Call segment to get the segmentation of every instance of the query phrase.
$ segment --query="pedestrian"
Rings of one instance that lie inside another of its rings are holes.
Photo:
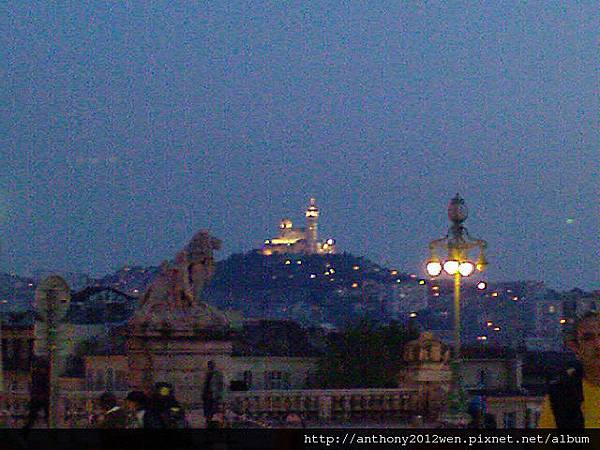
[[[39,357],[34,357],[32,363],[32,377],[30,391],[30,397],[28,417],[23,429],[29,429],[36,423],[40,412],[44,412],[46,422],[48,423],[49,415],[49,396],[50,392],[49,371],[49,364],[47,358]]]
[[[144,428],[144,417],[146,413],[147,402],[146,395],[140,391],[130,391],[126,397],[124,402],[124,406],[128,415],[128,428]]]
[[[183,408],[176,399],[173,387],[168,383],[160,382],[155,384],[148,407],[144,415],[144,428],[163,429],[186,428],[187,424],[185,416],[185,412]]]
[[[217,428],[219,423],[212,418],[220,411],[223,392],[223,377],[220,371],[216,369],[214,362],[211,359],[207,364],[207,372],[203,387],[202,399],[203,401],[203,410],[206,423],[208,428]]]
[[[128,424],[128,415],[125,409],[119,406],[115,397],[111,392],[104,392],[99,399],[99,405],[101,412],[98,423],[98,428],[109,429],[126,428]]]
[[[577,320],[571,332],[567,337],[566,346],[573,351],[582,365],[582,369],[571,367],[565,369],[550,385],[542,407],[539,425],[540,428],[576,429],[589,428],[600,428],[600,374],[600,312],[594,311],[585,314]]]

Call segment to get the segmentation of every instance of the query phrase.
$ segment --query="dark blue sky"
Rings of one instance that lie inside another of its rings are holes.
[[[174,255],[198,228],[208,228],[225,242],[222,256],[258,247],[285,215],[299,222],[310,195],[316,196],[322,211],[321,232],[336,237],[342,249],[409,271],[421,271],[429,240],[445,234],[447,201],[459,190],[470,206],[469,230],[489,241],[490,280],[539,279],[559,289],[599,289],[599,190],[598,2],[489,2],[481,6],[471,2],[305,2],[289,5],[285,2],[73,2],[50,7],[50,2],[11,2],[2,13],[1,53],[0,206],[1,269],[26,273],[39,268],[103,273],[126,264],[155,264]]]

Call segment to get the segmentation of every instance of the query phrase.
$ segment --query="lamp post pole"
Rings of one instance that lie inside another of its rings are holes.
[[[452,378],[448,404],[448,421],[456,425],[463,424],[466,419],[466,411],[465,396],[462,385],[461,364],[461,278],[470,276],[476,269],[482,272],[487,265],[484,254],[487,244],[484,240],[471,238],[467,230],[463,225],[468,216],[468,210],[463,199],[457,193],[448,206],[448,216],[451,222],[449,233],[444,237],[430,242],[429,246],[431,254],[427,266],[427,272],[432,277],[439,276],[443,271],[454,278],[454,332],[453,347],[454,353],[451,365],[452,373]],[[469,262],[469,250],[479,248],[479,255],[477,263]],[[438,248],[443,250],[447,259],[443,262],[437,253]]]

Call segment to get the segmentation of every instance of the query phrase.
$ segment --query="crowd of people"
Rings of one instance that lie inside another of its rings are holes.
[[[147,396],[141,391],[130,391],[121,405],[112,393],[103,393],[98,400],[98,413],[93,416],[91,426],[104,429],[127,428],[132,429],[141,428],[164,429],[184,428],[188,426],[184,410],[176,399],[172,387],[167,383],[157,383],[151,395]]]

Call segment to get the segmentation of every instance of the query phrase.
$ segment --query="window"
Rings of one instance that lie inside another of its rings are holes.
[[[275,390],[280,389],[289,389],[289,375],[287,372],[277,371],[270,371],[265,373],[265,389],[271,389]]]
[[[88,369],[86,375],[86,388],[91,391],[94,390],[94,374],[92,370]]]
[[[110,392],[114,391],[114,370],[110,367],[106,369],[106,390]]]
[[[243,381],[247,389],[251,389],[252,385],[252,372],[248,370],[243,372]]]
[[[103,370],[98,370],[95,373],[94,391],[100,391],[104,390],[105,384],[105,375]]]
[[[482,389],[487,387],[488,383],[488,379],[487,372],[484,368],[479,371],[479,375],[478,388]]]
[[[514,412],[506,412],[508,413],[504,413],[504,429],[508,428],[508,429],[517,427],[516,426],[516,413]]]
[[[121,370],[116,370],[115,373],[115,389],[118,391],[126,391],[128,388],[127,378],[127,374],[125,371]]]

